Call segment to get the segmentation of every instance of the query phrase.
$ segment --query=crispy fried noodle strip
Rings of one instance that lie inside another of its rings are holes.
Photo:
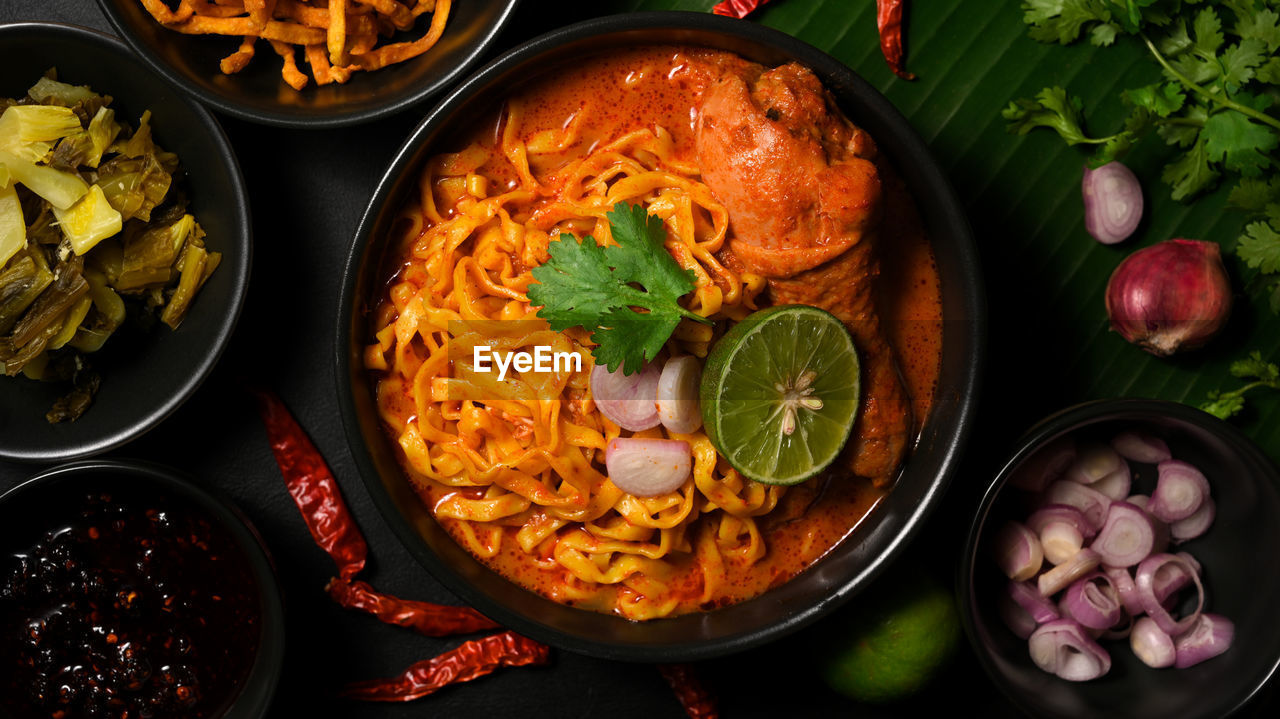
[[[357,71],[375,70],[423,55],[440,41],[450,16],[451,0],[219,0],[181,0],[175,10],[166,0],[137,0],[155,20],[170,29],[185,34],[209,34],[241,37],[241,46],[221,61],[220,68],[225,75],[242,71],[254,57],[254,42],[259,38],[269,41],[284,61],[282,75],[286,83],[300,91],[310,80],[297,65],[295,46],[302,48],[317,85],[344,83]],[[417,39],[405,40],[416,32],[421,32]],[[418,19],[423,15],[430,15],[429,21]]]

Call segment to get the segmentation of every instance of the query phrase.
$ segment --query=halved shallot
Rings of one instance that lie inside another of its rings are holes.
[[[682,440],[623,438],[615,438],[606,446],[606,465],[610,481],[623,491],[638,497],[653,497],[676,491],[690,478],[692,465],[692,455],[689,443]]]
[[[668,359],[662,370],[657,387],[657,409],[662,425],[673,433],[688,434],[698,429],[702,423],[702,415],[699,400],[699,387],[702,369],[701,364],[696,357],[686,355]]]
[[[615,372],[609,372],[605,364],[596,364],[590,375],[591,392],[596,405],[604,416],[625,430],[640,431],[656,427],[661,421],[657,405],[657,397],[660,372],[654,364],[648,364],[638,373],[628,376],[624,374],[621,367]]]
[[[1102,244],[1116,244],[1128,238],[1136,229],[1143,215],[1144,201],[1141,186],[1135,174],[1125,165],[1118,161],[1113,161],[1096,168],[1085,167],[1081,184],[1086,231]]]

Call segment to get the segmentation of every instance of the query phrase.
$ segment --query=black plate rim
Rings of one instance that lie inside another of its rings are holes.
[[[196,115],[217,151],[217,155],[227,164],[236,205],[228,210],[234,214],[234,250],[244,256],[244,270],[234,277],[230,303],[221,326],[213,339],[212,350],[189,374],[189,378],[179,390],[132,424],[120,426],[112,433],[87,443],[79,441],[60,448],[38,449],[12,444],[8,438],[0,437],[0,458],[25,462],[51,462],[78,459],[106,452],[133,441],[164,421],[194,394],[213,370],[229,342],[241,314],[252,270],[252,225],[248,193],[237,157],[225,132],[214,116],[203,106],[183,94],[177,97]],[[49,33],[65,35],[136,61],[136,57],[121,40],[93,29],[68,23],[23,22],[0,24],[0,41],[12,33]],[[97,411],[110,411],[109,407],[95,407]]]
[[[330,129],[366,123],[401,112],[436,95],[451,86],[487,52],[511,18],[521,0],[506,0],[497,21],[491,25],[462,61],[438,79],[379,106],[357,111],[337,111],[323,114],[303,115],[249,109],[231,100],[184,81],[182,75],[148,46],[137,38],[109,0],[97,0],[98,6],[113,29],[151,69],[177,90],[211,108],[243,120],[276,127],[300,129]]]
[[[656,11],[601,17],[559,28],[517,46],[469,76],[439,102],[403,143],[379,182],[360,221],[344,271],[335,336],[334,379],[338,389],[340,413],[349,449],[375,507],[412,556],[449,590],[490,617],[533,638],[572,652],[606,659],[637,662],[703,660],[739,652],[782,637],[815,622],[852,598],[900,555],[920,527],[935,510],[950,481],[973,428],[985,360],[987,323],[983,275],[972,231],[956,193],[914,128],[879,91],[831,55],[780,31],[758,24],[705,13],[678,11]],[[635,646],[574,637],[526,618],[484,595],[430,551],[382,488],[378,472],[364,440],[355,408],[356,399],[349,381],[352,369],[348,334],[355,317],[355,295],[362,256],[376,223],[378,208],[387,201],[400,175],[409,167],[421,142],[459,105],[505,71],[568,42],[599,35],[664,29],[706,31],[768,46],[809,65],[837,74],[872,112],[896,124],[904,144],[899,160],[917,160],[924,181],[937,191],[937,212],[954,227],[958,238],[957,273],[970,279],[960,296],[968,338],[963,356],[966,370],[957,387],[955,430],[938,452],[941,471],[893,540],[855,576],[849,578],[824,598],[798,610],[770,626],[717,638],[657,646]]]

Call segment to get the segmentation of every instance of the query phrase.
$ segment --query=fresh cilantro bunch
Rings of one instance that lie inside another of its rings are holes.
[[[663,246],[666,234],[660,219],[648,215],[643,206],[619,203],[607,214],[614,245],[600,246],[591,235],[580,241],[568,233],[549,243],[549,261],[531,271],[536,282],[528,287],[527,296],[532,304],[541,306],[537,313],[557,332],[577,325],[592,331],[593,358],[613,372],[620,366],[627,375],[641,371],[643,363],[654,359],[683,317],[710,324],[710,321],[684,308],[676,301],[695,289],[695,273],[681,268]]]
[[[1108,46],[1124,35],[1143,45],[1162,69],[1165,81],[1124,91],[1122,97],[1130,113],[1116,133],[1093,138],[1084,131],[1081,102],[1059,87],[1045,88],[1033,99],[1015,100],[1003,112],[1011,131],[1023,134],[1037,127],[1051,127],[1070,144],[1096,145],[1097,149],[1089,164],[1094,167],[1123,158],[1135,143],[1153,133],[1179,151],[1161,173],[1175,200],[1188,200],[1217,185],[1224,174],[1236,180],[1229,202],[1248,213],[1250,219],[1237,243],[1235,253],[1251,267],[1260,271],[1271,288],[1271,308],[1280,313],[1280,152],[1280,122],[1272,105],[1280,91],[1280,0],[1025,0],[1023,7],[1031,37],[1040,41],[1070,44],[1085,36],[1095,45]]]
[[[1264,361],[1260,352],[1254,351],[1247,357],[1232,363],[1229,370],[1234,377],[1253,381],[1244,386],[1230,392],[1214,391],[1209,393],[1207,402],[1200,405],[1201,409],[1222,419],[1227,419],[1241,412],[1245,405],[1245,395],[1254,389],[1266,387],[1273,389],[1280,389],[1280,366]]]

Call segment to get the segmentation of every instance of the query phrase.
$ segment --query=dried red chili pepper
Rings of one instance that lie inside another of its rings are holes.
[[[343,697],[367,701],[411,701],[431,694],[445,686],[470,681],[488,674],[501,667],[548,664],[550,657],[550,647],[510,631],[505,632],[466,642],[433,658],[416,663],[398,676],[351,683],[340,692]]]
[[[906,0],[877,0],[877,22],[882,53],[891,70],[900,77],[908,80],[915,79],[915,75],[906,71],[904,65],[904,53],[902,24]]]
[[[718,703],[702,681],[692,664],[658,664],[657,668],[670,685],[683,708],[690,719],[715,719],[719,716]]]
[[[877,25],[882,53],[890,69],[901,78],[910,80],[915,79],[915,75],[905,70],[902,24],[906,0],[877,0]],[[719,15],[737,18],[743,18],[770,0],[724,0],[713,7],[712,12]]]
[[[331,598],[342,607],[364,611],[386,623],[411,629],[423,635],[436,637],[470,633],[490,629],[501,629],[500,625],[469,607],[443,605],[413,600],[407,600],[379,593],[363,581],[335,578],[330,581],[326,589]]]
[[[277,395],[268,391],[259,389],[254,391],[262,420],[266,426],[273,453],[284,477],[288,489],[300,511],[316,543],[333,557],[340,576],[348,580],[365,567],[368,550],[367,545],[342,497],[339,486],[320,453]]]
[[[743,18],[758,7],[768,2],[770,0],[724,0],[713,7],[712,10],[714,14],[736,18]]]

